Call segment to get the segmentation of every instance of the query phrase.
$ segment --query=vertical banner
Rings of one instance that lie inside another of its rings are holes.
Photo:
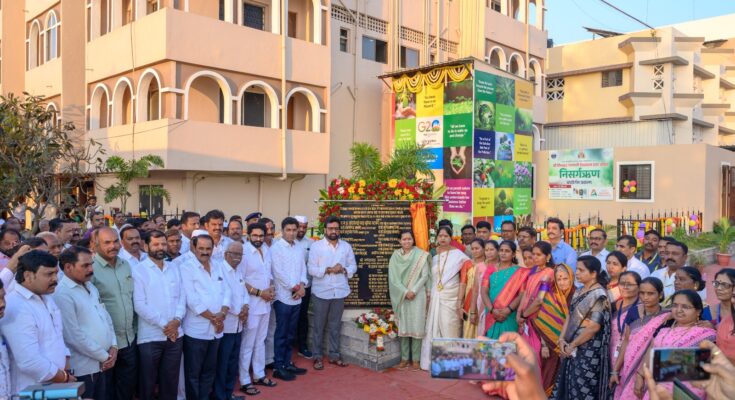
[[[533,211],[532,196],[533,86],[531,82],[501,76],[476,70],[472,73],[460,74],[461,68],[454,66],[420,71],[411,76],[393,77],[394,99],[393,137],[396,147],[403,143],[416,143],[424,147],[429,155],[430,166],[435,176],[435,187],[444,186],[446,190],[439,218],[451,219],[455,227],[484,220],[498,226],[502,221],[522,217],[527,218]],[[473,69],[473,65],[465,65],[468,71]]]

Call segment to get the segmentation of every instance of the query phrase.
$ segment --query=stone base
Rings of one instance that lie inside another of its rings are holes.
[[[390,338],[384,335],[384,351],[377,351],[377,347],[375,343],[370,343],[369,334],[358,328],[354,320],[359,313],[355,313],[356,310],[345,310],[342,321],[340,340],[340,352],[344,361],[371,370],[378,371],[386,369],[396,365],[400,362],[400,340],[397,338]],[[313,320],[311,310],[310,313],[310,319],[309,342],[312,343],[312,336]],[[322,347],[326,358],[328,347],[327,336],[325,332],[325,339]]]

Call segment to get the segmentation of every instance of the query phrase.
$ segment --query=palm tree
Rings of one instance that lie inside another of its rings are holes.
[[[135,160],[135,159],[127,161],[118,156],[112,156],[107,159],[105,163],[105,168],[106,172],[114,174],[118,181],[105,189],[105,202],[109,203],[116,199],[120,200],[122,213],[126,212],[127,201],[131,195],[128,188],[130,183],[136,178],[148,178],[150,168],[154,166],[160,168],[164,168],[164,162],[161,157],[154,155],[147,155]],[[145,187],[141,188],[141,193],[151,196],[159,196],[164,198],[170,204],[170,193],[161,186],[150,185]]]
[[[381,162],[379,150],[373,145],[366,143],[356,143],[349,149],[352,158],[351,165],[352,179],[378,180],[401,179],[410,180],[417,179],[417,174],[433,179],[434,175],[430,168],[428,154],[422,146],[415,144],[405,144],[396,148],[386,162]]]

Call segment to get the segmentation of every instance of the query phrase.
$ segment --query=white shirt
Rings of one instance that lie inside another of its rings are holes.
[[[273,279],[272,274],[272,263],[270,251],[267,246],[263,245],[260,247],[261,253],[249,242],[243,247],[243,259],[238,267],[245,278],[245,283],[256,289],[263,290],[270,288]],[[271,311],[271,303],[264,300],[261,297],[251,294],[249,301],[249,315],[256,315],[269,314]]]
[[[47,295],[39,296],[33,293],[21,285],[17,285],[16,290],[10,293],[6,297],[7,304],[5,314],[0,327],[10,353],[12,393],[17,393],[28,386],[51,380],[60,369],[64,369],[66,362],[66,357],[70,354],[63,340],[63,330],[61,314],[52,297]]]
[[[110,347],[117,345],[115,333],[111,317],[100,300],[99,292],[92,283],[86,282],[83,287],[66,276],[59,283],[53,297],[61,312],[64,338],[71,353],[70,365],[78,377],[99,372],[101,368],[101,364],[108,359]]]
[[[223,307],[230,307],[230,290],[224,279],[222,265],[218,262],[210,259],[210,272],[208,273],[198,259],[182,262],[180,272],[182,278],[181,282],[185,293],[187,308],[183,323],[184,334],[193,338],[203,340],[211,340],[223,337],[221,332],[215,334],[215,329],[208,319],[199,315],[208,310],[212,313],[219,313]]]
[[[315,241],[310,238],[305,236],[302,240],[297,240],[296,244],[304,249],[304,253],[305,265],[308,265],[308,260],[310,249],[312,245]],[[308,281],[306,287],[310,287],[311,285],[312,278],[307,272],[307,279]]]
[[[281,237],[271,248],[271,252],[274,284],[276,291],[276,300],[288,305],[297,305],[301,303],[301,299],[293,299],[292,288],[299,284],[307,284],[306,264],[304,260],[304,249],[296,243],[291,244]]]
[[[180,251],[181,255],[183,255],[189,253],[191,249],[190,250],[190,245],[191,239],[182,233],[181,236],[181,247]]]
[[[243,328],[242,324],[239,320],[239,314],[243,306],[249,303],[249,296],[246,291],[245,286],[245,280],[241,270],[238,268],[232,268],[225,260],[222,264],[224,278],[231,292],[230,302],[230,306],[224,322],[224,329],[223,333],[237,333],[241,332]]]
[[[309,253],[308,272],[313,278],[312,283],[312,294],[322,299],[335,299],[347,297],[350,293],[349,280],[357,270],[356,260],[351,246],[346,242],[339,239],[335,247],[325,238],[318,241],[313,244]],[[345,274],[326,274],[326,269],[340,263],[345,270]]]
[[[129,263],[132,270],[148,258],[148,256],[143,250],[139,250],[140,255],[140,259],[136,258],[130,253],[121,247],[117,256],[122,258]]]
[[[233,240],[225,236],[221,236],[219,243],[213,246],[212,252],[211,259],[222,262],[224,262],[224,254],[229,244],[233,242]]]
[[[602,268],[602,270],[607,271],[606,267],[606,263],[607,257],[610,253],[607,249],[603,248],[598,254],[593,256],[596,258],[600,261]],[[583,256],[592,255],[592,251],[588,251],[583,253],[579,256]]]
[[[664,286],[664,298],[668,298],[675,293],[675,273],[669,274],[669,270],[668,266],[663,268],[660,268],[653,272],[650,276],[655,277],[661,280]],[[699,294],[703,301],[706,301],[706,289],[696,292]]]
[[[634,256],[628,260],[627,267],[627,271],[632,271],[636,272],[640,275],[641,279],[644,279],[651,275],[649,267]]]
[[[0,344],[0,399],[10,399],[12,394],[11,389],[12,388],[11,381],[10,363],[9,354],[8,350],[7,345],[4,340]]]
[[[168,340],[163,332],[165,326],[171,321],[176,318],[183,321],[186,311],[186,300],[182,288],[179,268],[170,262],[165,262],[162,270],[152,260],[146,259],[140,263],[137,268],[132,269],[132,274],[134,286],[133,295],[134,310],[138,316],[137,344]],[[180,325],[178,332],[179,337],[183,336],[183,330]]]

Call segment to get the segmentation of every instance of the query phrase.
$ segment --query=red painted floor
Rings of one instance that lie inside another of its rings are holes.
[[[477,385],[464,381],[441,379],[431,379],[427,371],[398,370],[393,368],[380,372],[376,372],[351,365],[345,368],[325,364],[325,369],[321,371],[313,370],[311,361],[296,356],[294,360],[297,366],[309,369],[306,375],[298,377],[295,381],[287,382],[275,380],[279,386],[272,388],[257,386],[262,393],[256,396],[247,396],[247,398],[260,400],[297,398],[302,399],[338,400],[411,399],[457,399],[468,400],[488,398]],[[235,395],[244,395],[238,391]]]

